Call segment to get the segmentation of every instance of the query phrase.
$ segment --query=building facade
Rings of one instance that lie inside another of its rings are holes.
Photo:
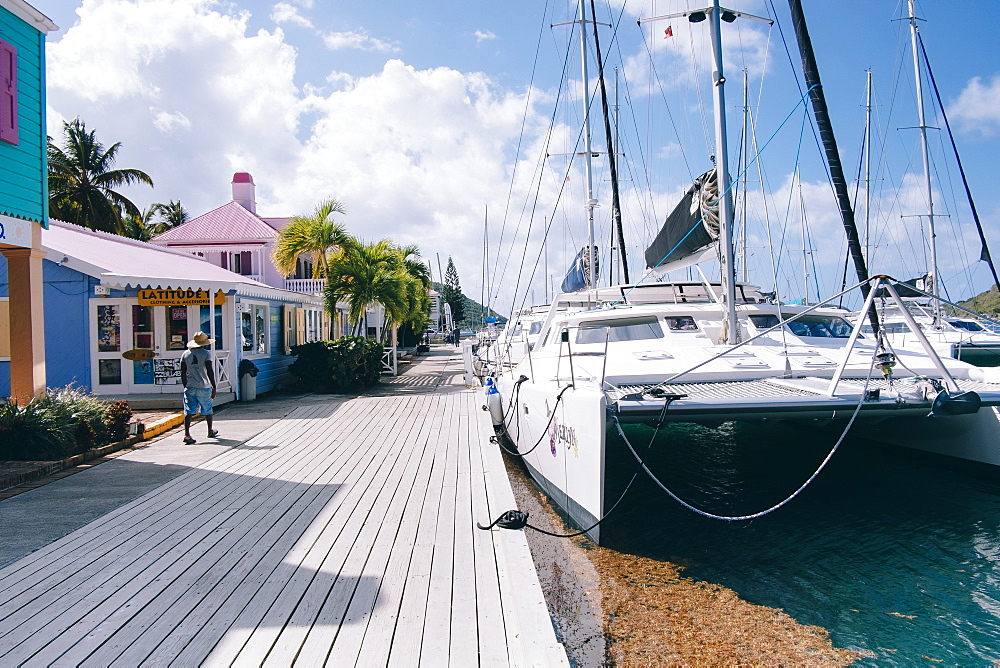
[[[44,393],[46,376],[42,266],[44,253],[41,247],[41,232],[47,224],[48,208],[45,111],[45,34],[58,28],[49,19],[23,0],[0,0],[0,253],[3,257],[5,289],[0,299],[0,359],[8,368],[8,391],[0,394],[24,403]]]

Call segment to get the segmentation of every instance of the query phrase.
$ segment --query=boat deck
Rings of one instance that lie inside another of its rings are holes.
[[[457,665],[567,665],[565,650],[557,642],[524,535],[513,531],[479,531],[474,526],[516,506],[499,452],[487,439],[491,432],[477,391],[347,399],[301,407],[260,434],[0,571],[0,664],[5,665]]]

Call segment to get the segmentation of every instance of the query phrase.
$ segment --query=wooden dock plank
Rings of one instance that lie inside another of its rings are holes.
[[[147,580],[170,583],[173,579],[170,573],[198,563],[214,544],[226,543],[230,529],[225,529],[226,538],[206,541],[207,536],[219,531],[223,523],[236,524],[242,514],[250,513],[268,500],[266,496],[260,497],[260,503],[254,506],[245,504],[241,501],[259,487],[265,490],[282,484],[279,480],[250,476],[237,476],[235,481],[244,485],[235,489],[228,488],[231,495],[221,503],[201,504],[199,512],[176,513],[176,523],[160,526],[136,546],[124,543],[118,547],[123,557],[116,556],[117,561],[108,562],[108,555],[89,566],[83,573],[93,572],[96,576],[88,577],[78,574],[79,585],[73,585],[72,591],[78,587],[84,595],[45,623],[38,618],[59,608],[50,605],[60,590],[50,590],[23,609],[44,606],[41,613],[31,618],[30,623],[37,628],[29,641],[20,643],[17,653],[9,653],[5,657],[15,660],[41,648],[52,634],[58,636],[58,645],[71,642],[75,634],[88,630],[87,621],[100,622],[106,615],[105,611],[117,612],[122,601],[132,600],[134,610],[137,598]],[[274,459],[280,466],[275,472],[282,476],[302,465],[294,458]],[[138,549],[139,558],[126,556],[134,553],[133,547]],[[206,521],[198,521],[203,513],[208,513]]]
[[[154,664],[167,663],[180,652],[241,583],[246,582],[261,561],[287,552],[319,511],[331,498],[338,487],[333,482],[354,451],[343,448],[323,447],[334,443],[338,430],[316,432],[310,439],[302,438],[295,456],[304,475],[291,476],[296,482],[276,486],[273,493],[263,489],[257,494],[263,505],[260,511],[247,515],[234,523],[234,535],[213,548],[213,553],[200,560],[199,567],[188,569],[170,583],[175,598],[161,596],[156,605],[148,606],[117,631],[116,635],[135,636],[137,640],[118,655],[95,653],[89,661],[102,666],[109,658],[122,665]],[[244,495],[245,502],[252,501]]]
[[[0,571],[0,663],[33,665],[415,665],[567,665],[565,653],[555,638],[523,533],[476,530],[475,521],[486,522],[515,504],[478,392],[460,391],[441,383],[441,392],[338,400],[302,407],[255,437]]]
[[[420,657],[420,662],[429,665],[444,665],[447,661],[451,636],[451,609],[453,597],[454,539],[454,517],[456,506],[458,455],[458,446],[445,427],[441,436],[444,448],[444,473],[441,485],[441,498],[436,519],[434,546]],[[446,402],[444,410],[444,425],[451,425],[456,418],[454,402]]]
[[[394,462],[401,446],[385,441],[381,438],[370,437],[373,455],[362,468],[361,476],[345,486],[348,490],[341,500],[341,507],[323,524],[321,533],[312,541],[299,541],[306,548],[290,579],[267,608],[263,617],[238,647],[227,636],[208,658],[214,663],[231,662],[235,665],[260,665],[262,658],[274,652],[293,659],[321,602],[308,596],[311,587],[319,588],[334,581],[340,570],[328,556],[339,545],[354,540],[368,512],[362,501],[370,486],[381,486],[388,476],[390,467],[385,462]],[[297,635],[295,642],[289,642],[288,635]],[[279,641],[286,642],[288,647],[276,647]]]
[[[386,665],[399,616],[404,591],[409,583],[407,573],[414,553],[421,516],[427,497],[435,461],[435,447],[430,438],[435,419],[434,414],[437,407],[436,396],[430,395],[422,399],[420,410],[422,414],[420,429],[410,440],[421,454],[420,466],[413,479],[398,526],[398,530],[387,554],[381,581],[373,597],[367,600],[357,595],[352,601],[345,624],[338,634],[332,657],[344,664],[349,657],[357,657],[355,666]],[[366,572],[371,573],[374,569],[366,568]]]
[[[217,478],[213,483],[214,472],[208,468],[199,468],[187,473],[46,547],[41,549],[0,571],[0,605],[6,605],[16,596],[26,591],[27,587],[48,581],[48,586],[61,582],[60,578],[75,571],[146,529],[150,525],[162,521],[181,508],[168,508],[163,501],[173,495],[188,499],[191,504],[203,504],[210,494],[221,492],[217,487],[225,481]],[[239,464],[253,463],[253,452],[241,446],[211,461],[231,461],[234,472],[239,472]],[[296,423],[292,420],[285,438],[294,438]],[[145,509],[154,510],[151,515]],[[37,586],[32,593],[40,591]]]

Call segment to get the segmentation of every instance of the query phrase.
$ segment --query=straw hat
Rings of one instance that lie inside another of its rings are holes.
[[[187,347],[192,349],[194,348],[203,347],[214,342],[214,339],[209,338],[208,335],[201,331],[198,331],[194,336],[192,340],[187,343]]]

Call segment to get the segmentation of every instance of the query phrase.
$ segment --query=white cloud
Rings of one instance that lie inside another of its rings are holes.
[[[62,119],[80,116],[106,145],[121,141],[118,166],[147,170],[157,188],[135,187],[126,192],[141,208],[153,202],[180,199],[194,216],[228,202],[232,172],[249,170],[257,183],[258,212],[276,216],[310,212],[319,200],[333,196],[347,203],[350,213],[344,220],[351,232],[366,239],[390,237],[401,243],[418,243],[428,258],[453,256],[470,295],[478,293],[483,208],[489,206],[493,216],[504,208],[510,186],[510,152],[521,131],[526,94],[501,91],[484,75],[445,68],[419,70],[398,60],[389,60],[380,71],[363,78],[344,71],[326,72],[324,80],[295,84],[297,52],[281,30],[248,32],[248,15],[211,0],[84,0],[77,23],[48,45],[49,133],[59,141]],[[548,120],[529,114],[524,145],[537,149]],[[524,165],[512,196],[522,202],[531,188],[531,165]],[[544,95],[533,90],[533,101],[544,103]]]
[[[496,39],[497,36],[491,31],[485,31],[476,30],[474,33],[477,43],[480,43],[484,41]]]
[[[313,27],[312,22],[307,18],[300,14],[298,7],[286,2],[278,2],[273,7],[269,18],[277,24],[283,24],[288,23],[302,27],[309,28]],[[311,7],[311,2],[305,7],[307,8]]]
[[[322,37],[325,45],[329,50],[354,49],[387,53],[398,52],[399,48],[392,43],[372,37],[366,30],[361,29],[353,31],[324,33]]]
[[[975,130],[985,135],[993,135],[1000,127],[1000,74],[995,74],[985,86],[980,76],[973,78],[962,91],[956,101],[950,105],[947,112],[950,118],[954,119],[960,123],[962,128],[968,130]]]
[[[164,110],[151,107],[153,125],[158,130],[164,133],[170,133],[176,128],[191,129],[191,120],[180,112],[171,113]]]

